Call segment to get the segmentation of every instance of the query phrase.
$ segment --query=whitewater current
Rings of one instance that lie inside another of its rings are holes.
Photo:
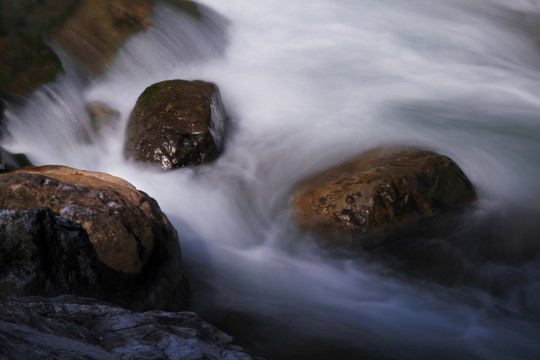
[[[200,0],[200,17],[192,17],[163,2],[157,4],[151,17],[152,27],[127,41],[106,74],[88,81],[65,59],[66,73],[36,91],[22,108],[7,103],[6,120],[8,134],[0,144],[13,152],[24,152],[35,165],[58,164],[108,173],[124,178],[156,199],[178,231],[186,270],[193,288],[193,309],[218,322],[255,352],[270,359],[311,358],[442,359],[540,359],[540,259],[537,255],[540,229],[540,2],[536,0],[413,0],[292,0]],[[389,263],[369,260],[369,256],[331,256],[293,223],[289,200],[292,186],[302,178],[376,146],[391,144],[415,145],[444,154],[455,160],[477,189],[479,200],[442,239],[477,243],[513,254],[528,253],[515,261],[499,261],[497,257],[475,265],[474,274],[481,280],[473,285],[465,282],[449,286],[413,276],[396,274]],[[122,154],[125,124],[138,96],[149,84],[168,79],[206,80],[218,84],[228,119],[223,155],[208,165],[162,172],[124,160]],[[99,135],[91,135],[85,103],[102,100],[121,113],[121,124]]]

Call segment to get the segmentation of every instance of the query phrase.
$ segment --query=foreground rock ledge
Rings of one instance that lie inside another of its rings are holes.
[[[160,359],[189,360],[212,359],[249,360],[253,358],[242,349],[232,344],[232,337],[222,332],[198,317],[195,313],[189,312],[170,313],[158,311],[135,313],[90,299],[66,296],[49,299],[37,297],[0,299],[0,358],[13,360],[54,359],[62,360],[95,359],[128,359],[153,360]]]
[[[183,274],[180,249],[177,232],[160,209],[156,201],[126,181],[107,174],[81,170],[60,166],[43,166],[41,167],[28,167],[0,175],[0,209],[28,209],[46,207],[52,209],[53,213],[81,225],[85,229],[101,263],[102,279],[102,290],[105,299],[135,310],[156,309],[178,310],[184,307],[189,294],[189,288]]]
[[[368,234],[392,225],[402,224],[420,216],[429,215],[467,205],[476,199],[476,194],[471,183],[456,164],[448,157],[424,150],[401,147],[389,147],[376,149],[305,180],[298,184],[293,191],[292,202],[298,224],[324,236],[339,240],[351,239],[350,235],[359,234]]]
[[[168,80],[153,85],[145,89],[138,99],[130,117],[126,133],[125,149],[124,153],[127,158],[132,158],[143,163],[158,164],[164,171],[189,165],[198,165],[214,159],[219,155],[223,143],[225,115],[217,86],[212,83],[202,81]]]

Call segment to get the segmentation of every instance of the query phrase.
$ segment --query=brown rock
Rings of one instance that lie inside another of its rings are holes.
[[[50,48],[40,39],[36,37],[24,36],[19,34],[12,37],[4,36],[0,36],[0,89],[24,96],[28,95],[41,85],[50,81],[53,81],[62,68],[60,61]]]
[[[86,110],[90,118],[90,124],[94,133],[99,134],[104,128],[114,128],[118,123],[120,119],[120,112],[112,108],[107,104],[103,102],[99,101],[94,101],[86,104]]]
[[[221,148],[225,118],[217,86],[211,83],[200,81],[170,80],[157,83],[149,87],[140,95],[130,116],[126,134],[125,151],[125,156],[142,162],[159,164],[163,169],[170,169],[190,165],[198,165],[217,157]]]
[[[28,95],[44,83],[54,80],[56,76],[62,69],[61,62],[46,42],[50,28],[61,23],[63,18],[68,15],[77,0],[43,0],[39,1],[0,1],[0,90],[24,96]]]
[[[429,151],[399,147],[392,147],[373,150],[333,168],[304,180],[295,187],[292,197],[292,203],[298,223],[303,227],[335,239],[350,238],[351,234],[367,234],[387,227],[391,225],[402,224],[415,218],[466,205],[476,199],[476,194],[470,182],[456,164],[449,158]]]
[[[64,24],[53,31],[52,36],[56,43],[74,59],[77,64],[91,75],[96,75],[104,72],[112,62],[120,45],[131,35],[143,30],[150,24],[146,17],[152,10],[153,0],[81,0],[75,12],[66,20]]]
[[[124,180],[107,174],[74,169],[62,166],[44,166],[40,167],[28,167],[0,175],[0,209],[25,209],[41,207],[49,207],[56,214],[81,225],[87,232],[92,243],[103,266],[103,286],[106,299],[134,309],[158,308],[175,310],[181,308],[187,297],[188,291],[187,283],[183,275],[181,260],[181,252],[176,231],[161,211],[156,201]]]

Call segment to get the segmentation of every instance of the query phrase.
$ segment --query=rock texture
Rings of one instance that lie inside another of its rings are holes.
[[[146,19],[152,10],[153,0],[81,0],[76,9],[65,21],[63,25],[53,30],[52,35],[54,40],[75,62],[81,70],[89,75],[97,75],[102,73],[110,66],[119,47],[129,36],[145,29],[151,23]]]
[[[0,210],[0,287],[2,296],[16,296],[37,295],[52,296],[62,294],[72,294],[84,296],[90,296],[96,294],[100,285],[98,259],[94,249],[89,240],[86,231],[79,225],[72,223],[61,217],[55,216],[49,208],[41,208],[25,210]]]
[[[102,265],[102,288],[105,299],[136,310],[153,309],[166,309],[177,310],[185,306],[189,292],[187,282],[183,275],[181,259],[181,252],[176,231],[161,211],[156,201],[124,180],[107,174],[74,169],[62,166],[44,166],[40,167],[28,167],[0,175],[0,209],[27,209],[39,207],[49,207],[56,214],[81,225],[87,232]]]
[[[253,358],[242,349],[232,344],[232,338],[199,318],[196,314],[190,312],[170,313],[156,311],[141,313],[133,313],[123,309],[83,298],[63,297],[49,299],[37,298],[10,298],[0,299],[0,358],[14,360],[52,359],[63,360],[115,359],[164,360],[238,359],[247,360]]]
[[[293,191],[292,202],[297,220],[302,227],[313,230],[323,235],[341,240],[351,234],[367,234],[391,225],[401,224],[420,216],[431,215],[442,211],[469,204],[477,198],[471,183],[455,163],[449,158],[429,151],[399,147],[376,149],[305,180],[298,184]]]
[[[138,99],[130,117],[126,133],[125,154],[127,158],[133,158],[138,161],[158,164],[164,169],[170,169],[190,165],[198,165],[217,157],[222,147],[225,118],[217,85],[201,81],[170,80],[155,84],[145,89]]]
[[[112,108],[107,104],[103,102],[99,101],[94,101],[86,104],[86,110],[90,118],[90,124],[93,131],[97,134],[108,128],[111,129],[115,128],[118,124],[120,120],[120,112]]]

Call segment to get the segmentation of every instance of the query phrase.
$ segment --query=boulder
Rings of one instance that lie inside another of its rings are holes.
[[[141,313],[134,313],[127,310],[93,300],[68,296],[53,298],[8,298],[0,299],[0,358],[15,360],[51,359],[66,360],[113,359],[117,360],[126,359],[154,360],[158,359],[185,360],[213,359],[249,360],[253,358],[241,348],[232,343],[232,337],[222,332],[198,317],[195,313],[189,312],[170,313],[159,311],[152,311]]]
[[[86,230],[100,260],[102,276],[102,292],[105,299],[135,310],[156,309],[178,310],[185,306],[189,293],[189,288],[182,269],[181,254],[177,233],[166,217],[161,211],[156,201],[124,180],[107,174],[81,170],[60,166],[25,167],[24,168],[0,175],[0,209],[27,209],[39,207],[50,207],[54,213],[80,225]]]
[[[62,49],[79,67],[85,73],[89,75],[98,75],[104,72],[111,64],[120,45],[130,36],[148,27],[151,23],[146,19],[152,10],[153,0],[80,0],[76,10],[65,20],[63,24],[52,31],[52,38]]]
[[[49,31],[54,26],[58,26],[77,4],[78,0],[42,0],[38,1],[1,1],[0,42],[0,90],[24,96],[28,95],[44,83],[54,80],[56,76],[62,69],[60,60],[47,44]]]
[[[111,107],[106,103],[99,101],[94,101],[87,104],[85,108],[90,118],[90,124],[93,131],[97,134],[108,128],[111,129],[115,128],[118,124],[120,120],[120,112],[116,110]]]
[[[3,296],[25,296],[36,295],[53,296],[61,294],[71,294],[85,296],[96,295],[100,285],[98,259],[95,251],[89,240],[86,231],[80,226],[54,214],[49,208],[39,208],[24,210],[0,210],[0,288]]]
[[[125,151],[125,156],[142,162],[159,164],[162,169],[170,169],[190,165],[198,165],[216,158],[221,150],[224,133],[225,114],[222,106],[218,88],[215,84],[201,81],[170,80],[154,84],[146,89],[139,97],[131,114],[126,132]]]
[[[343,242],[357,242],[362,237],[357,235],[371,234],[398,224],[403,224],[420,217],[425,217],[468,205],[476,199],[476,194],[471,183],[456,164],[448,157],[424,150],[401,147],[389,147],[376,149],[304,180],[295,186],[292,196],[292,204],[297,222],[302,226],[324,236]]]
[[[5,91],[24,96],[28,95],[41,85],[54,80],[56,76],[62,69],[60,60],[52,50],[45,43],[39,36],[21,33],[10,36],[0,36],[0,91]]]

